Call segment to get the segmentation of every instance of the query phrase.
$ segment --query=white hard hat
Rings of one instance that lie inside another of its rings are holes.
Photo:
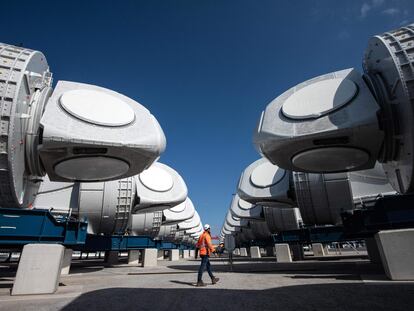
[[[206,230],[210,229],[210,225],[209,224],[205,224],[204,226],[204,230]]]

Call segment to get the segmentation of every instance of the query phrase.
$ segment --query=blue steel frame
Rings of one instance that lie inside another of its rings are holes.
[[[56,219],[48,210],[34,209],[0,208],[0,246],[5,247],[12,247],[32,243],[54,243],[63,244],[69,246],[85,244],[87,232],[87,221],[72,220],[66,217]]]
[[[22,248],[25,244],[36,243],[51,243],[62,244],[72,249],[86,251],[91,251],[118,250],[118,251],[148,248],[167,249],[193,249],[192,245],[180,244],[159,240],[154,240],[149,237],[141,236],[113,235],[115,236],[95,235],[87,234],[88,221],[81,221],[64,217],[56,218],[51,214],[49,210],[35,209],[0,208],[0,248]]]

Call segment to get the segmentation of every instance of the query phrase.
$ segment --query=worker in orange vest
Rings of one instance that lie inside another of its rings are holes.
[[[219,280],[219,278],[214,277],[211,271],[211,267],[209,259],[210,254],[215,250],[211,242],[210,226],[207,223],[204,227],[204,231],[199,238],[196,246],[199,250],[199,254],[201,258],[201,264],[198,273],[198,280],[196,286],[207,286],[202,280],[202,275],[206,269],[212,281],[212,284],[216,284]]]

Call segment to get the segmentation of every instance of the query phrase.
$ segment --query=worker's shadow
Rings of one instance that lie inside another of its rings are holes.
[[[196,285],[195,283],[191,282],[186,282],[175,280],[170,280],[171,283],[181,284],[183,285],[187,285],[193,287]]]

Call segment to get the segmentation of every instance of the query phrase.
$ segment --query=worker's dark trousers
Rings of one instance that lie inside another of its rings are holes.
[[[199,268],[198,275],[198,282],[201,282],[202,280],[202,276],[204,271],[207,270],[208,273],[211,279],[215,278],[211,271],[210,261],[209,260],[209,256],[204,255],[199,257],[201,257],[201,264]]]

